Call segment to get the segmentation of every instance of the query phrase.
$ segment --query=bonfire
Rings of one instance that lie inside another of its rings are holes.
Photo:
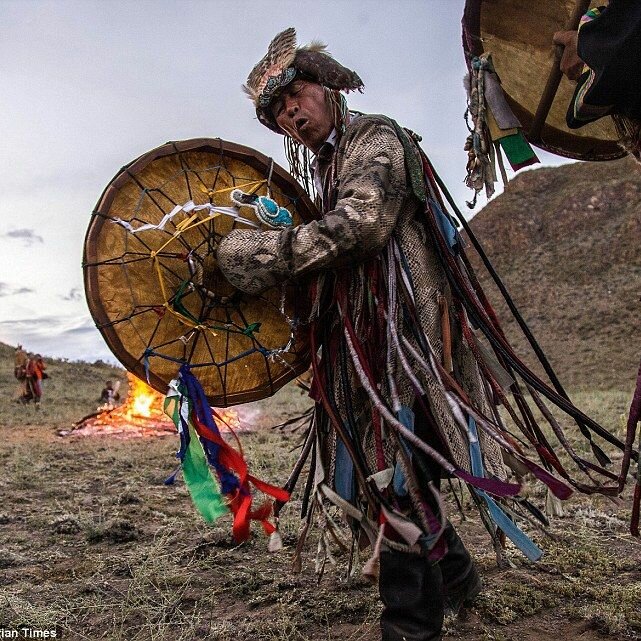
[[[104,405],[75,423],[70,430],[61,431],[60,435],[71,435],[94,436],[109,435],[124,438],[157,437],[176,433],[176,429],[172,421],[164,412],[164,396],[131,373],[127,373],[129,391],[123,403],[114,407]],[[232,409],[215,409],[215,416],[221,431],[235,431],[241,427],[238,413]]]

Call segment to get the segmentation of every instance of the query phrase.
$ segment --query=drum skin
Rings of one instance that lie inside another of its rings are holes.
[[[219,139],[204,138],[168,143],[147,153],[120,170],[105,189],[92,214],[85,240],[83,264],[85,290],[90,311],[108,346],[124,367],[163,394],[183,363],[189,365],[202,384],[211,406],[223,407],[258,400],[271,395],[309,366],[309,348],[304,333],[291,321],[304,312],[294,306],[307,297],[293,284],[273,288],[254,298],[234,289],[216,268],[215,256],[218,241],[234,228],[252,228],[241,219],[258,222],[251,206],[237,210],[242,219],[207,209],[207,205],[223,208],[233,207],[229,192],[236,187],[258,195],[268,195],[292,213],[294,225],[317,218],[317,211],[299,184],[281,167],[255,150]],[[158,226],[168,214],[188,203],[206,206],[199,211],[187,206],[167,221],[163,228],[151,228],[131,233],[143,225]]]
[[[554,32],[564,30],[575,4],[573,0],[542,0],[535,2],[527,0],[467,0],[463,20],[463,45],[468,65],[473,57],[489,51],[511,108],[519,119],[527,136],[552,67],[555,63],[555,47],[552,42]],[[605,117],[578,129],[569,129],[566,124],[566,114],[576,85],[564,75],[542,130],[540,140],[531,140],[532,144],[552,153],[577,160],[611,160],[622,157],[627,153],[618,146],[615,127],[610,117]],[[596,0],[592,5],[597,6],[604,3]]]

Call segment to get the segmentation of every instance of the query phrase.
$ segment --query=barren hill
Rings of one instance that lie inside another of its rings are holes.
[[[504,193],[486,206],[470,224],[566,387],[632,389],[641,353],[641,167],[628,159],[606,163],[578,163],[555,168],[544,168],[521,173],[507,187]],[[507,318],[505,305],[499,302],[499,291],[489,285],[490,277],[481,270],[481,278],[502,318]],[[522,351],[526,343],[514,321],[504,324],[508,335]]]

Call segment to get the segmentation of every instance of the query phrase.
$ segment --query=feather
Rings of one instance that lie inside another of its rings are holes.
[[[290,27],[276,35],[270,43],[266,54],[253,68],[248,77],[244,90],[255,101],[262,91],[269,77],[277,75],[284,69],[291,65],[296,54],[296,32],[294,28]]]
[[[244,84],[240,86],[242,90],[247,96],[247,97],[255,102],[257,100],[258,96],[258,95],[255,90],[250,87],[246,84]]]
[[[306,51],[323,52],[328,55],[332,55],[327,51],[327,45],[319,40],[314,40],[307,45],[299,47],[298,51]]]

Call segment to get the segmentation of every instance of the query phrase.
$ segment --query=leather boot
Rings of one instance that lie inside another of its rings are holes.
[[[448,547],[448,552],[439,562],[443,578],[443,585],[445,601],[444,607],[446,615],[456,615],[462,607],[469,607],[480,593],[482,588],[480,579],[472,558],[452,525],[448,522],[443,535]]]
[[[379,592],[384,608],[380,622],[383,641],[440,641],[442,637],[442,628],[444,616],[444,602],[441,570],[439,566],[418,555],[393,551],[381,552],[380,560]]]

